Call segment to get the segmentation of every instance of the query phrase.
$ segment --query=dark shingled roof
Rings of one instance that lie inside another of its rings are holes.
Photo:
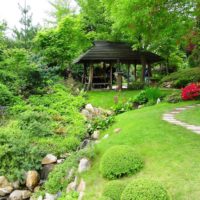
[[[94,41],[94,46],[91,48],[84,54],[74,61],[75,64],[82,63],[96,63],[104,61],[111,62],[129,63],[134,64],[141,64],[141,55],[144,55],[146,59],[147,63],[155,63],[163,60],[163,58],[159,56],[158,55],[147,51],[143,51],[133,50],[132,49],[131,45],[125,43],[117,42],[100,41],[96,41],[95,43]]]

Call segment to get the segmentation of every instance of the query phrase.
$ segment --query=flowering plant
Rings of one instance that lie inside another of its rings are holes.
[[[184,88],[182,90],[182,99],[185,100],[192,100],[199,99],[200,97],[200,84],[190,83],[192,84],[190,84]]]

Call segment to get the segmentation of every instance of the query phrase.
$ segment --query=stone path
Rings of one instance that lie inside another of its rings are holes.
[[[163,120],[164,120],[172,124],[173,124],[184,127],[185,128],[197,134],[200,134],[200,126],[198,126],[186,123],[181,121],[177,119],[176,120],[176,115],[182,112],[183,111],[193,108],[198,107],[200,107],[200,104],[195,104],[197,105],[188,106],[177,108],[170,112],[163,115]]]

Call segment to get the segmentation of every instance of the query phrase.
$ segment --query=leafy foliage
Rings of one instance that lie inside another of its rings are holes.
[[[14,97],[13,95],[6,86],[7,85],[4,85],[0,83],[0,106],[6,106],[10,105],[14,103]]]
[[[126,186],[126,184],[120,181],[112,181],[108,183],[105,187],[103,192],[103,196],[105,196],[111,198],[113,200],[120,200],[121,195]]]
[[[121,198],[121,200],[148,200],[169,200],[170,198],[167,192],[163,187],[163,186],[156,182],[157,181],[145,180],[140,179],[134,181],[127,186],[123,192]]]
[[[140,170],[143,166],[143,162],[142,160],[135,152],[131,147],[127,146],[116,146],[112,147],[108,150],[106,152],[101,159],[100,168],[100,170],[102,174],[105,178],[112,179],[116,179],[127,175],[134,174]]]

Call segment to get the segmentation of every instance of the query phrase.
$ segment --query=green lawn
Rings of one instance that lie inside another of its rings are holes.
[[[109,91],[90,91],[87,93],[88,97],[88,102],[95,106],[100,107],[107,109],[111,108],[115,103],[115,99],[119,99],[117,100],[122,101],[126,102],[129,98],[132,98],[140,92],[139,90],[137,91],[131,91],[125,90],[120,92],[116,91],[111,91],[107,90]]]
[[[199,125],[200,127],[200,105],[199,107],[191,108],[193,109],[186,110],[176,115],[176,118],[184,122],[186,122],[193,125]]]
[[[99,171],[99,162],[104,152],[112,146],[122,144],[131,145],[135,150],[135,151],[141,155],[145,161],[145,166],[143,170],[136,175],[124,179],[121,181],[129,182],[134,179],[143,177],[158,180],[166,187],[174,200],[199,200],[200,194],[200,155],[199,157],[200,149],[200,135],[195,134],[181,127],[170,124],[162,120],[162,114],[172,110],[176,107],[193,104],[195,102],[185,102],[177,104],[171,104],[163,103],[155,106],[147,107],[142,109],[129,112],[116,116],[116,123],[101,135],[110,134],[109,138],[103,140],[96,146],[95,150],[97,154],[96,158],[93,162],[91,170],[83,175],[83,177],[86,181],[87,185],[86,192],[84,200],[98,200],[101,195],[102,191],[107,180],[103,179]],[[123,130],[119,134],[114,133],[114,128],[120,128]]]

